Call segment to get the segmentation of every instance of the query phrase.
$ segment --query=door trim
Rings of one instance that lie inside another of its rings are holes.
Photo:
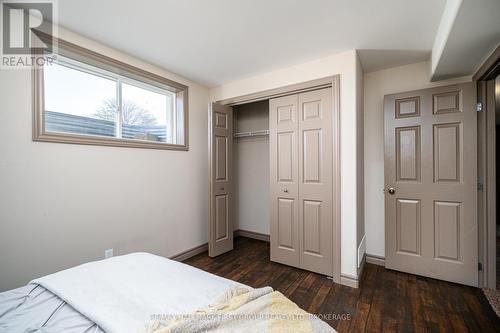
[[[492,289],[496,289],[496,187],[496,156],[495,145],[496,147],[495,108],[494,94],[495,85],[494,80],[477,82],[477,100],[483,104],[483,111],[478,113],[478,179],[483,185],[483,190],[478,192],[478,230],[479,262],[482,263],[483,270],[479,272],[479,283],[480,287],[487,287]]]
[[[216,102],[218,103],[231,106],[264,100],[291,95],[309,91],[332,87],[336,77],[338,78],[339,74],[335,76],[323,78],[304,82],[285,86],[244,95],[217,101]]]
[[[478,191],[478,225],[479,237],[478,241],[479,251],[479,262],[483,264],[483,271],[479,271],[479,282],[481,287],[496,288],[496,193],[495,122],[495,111],[494,80],[500,73],[500,44],[489,56],[479,68],[473,76],[473,81],[477,81],[477,101],[483,103],[483,111],[478,113],[478,177],[483,183],[483,191]]]
[[[353,285],[345,279],[341,279],[341,168],[340,170],[341,155],[340,100],[340,74],[319,79],[262,91],[256,93],[248,94],[222,100],[214,101],[223,105],[236,105],[279,97],[303,92],[331,87],[332,91],[332,147],[333,151],[332,158],[332,165],[333,173],[332,177],[333,187],[333,198],[332,202],[333,214],[333,281],[340,284]]]
[[[484,81],[494,79],[500,74],[500,43],[496,48],[476,71],[473,75],[472,80],[475,81]]]

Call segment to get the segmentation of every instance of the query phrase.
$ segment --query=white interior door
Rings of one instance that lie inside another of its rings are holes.
[[[477,130],[475,104],[475,84],[469,83],[458,85],[428,89],[385,96],[385,166],[386,262],[388,268],[474,286],[478,285],[477,205]]]
[[[233,138],[233,112],[231,107],[225,106],[215,103],[211,103],[209,110],[209,193],[210,200],[209,205],[209,256],[213,257],[229,251],[233,249],[233,223],[234,219],[233,196],[232,150]]]

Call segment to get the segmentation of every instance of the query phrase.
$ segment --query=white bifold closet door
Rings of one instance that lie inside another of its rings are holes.
[[[270,181],[271,205],[271,260],[327,275],[333,275],[333,259],[332,162],[333,151],[332,142],[332,89],[328,88],[270,100],[270,157],[271,177]]]

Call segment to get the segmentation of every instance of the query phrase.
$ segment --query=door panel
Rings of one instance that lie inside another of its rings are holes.
[[[295,227],[296,221],[295,223],[296,216],[294,216],[295,208],[294,210],[295,200],[291,199],[278,198],[278,212],[277,216],[278,230],[278,247],[282,249],[294,250],[295,243],[294,239],[295,239],[296,228]]]
[[[405,253],[421,256],[421,209],[420,200],[397,199],[397,218],[396,222],[397,244],[397,251],[400,253]]]
[[[434,202],[435,207],[434,210],[435,214],[434,218],[435,228],[434,246],[435,250],[435,259],[441,259],[459,261],[461,260],[461,242],[460,242],[462,231],[461,205],[461,203],[453,202]]]
[[[421,97],[417,96],[412,97],[402,98],[395,100],[395,118],[403,118],[416,117],[420,116],[420,98]]]
[[[393,269],[469,285],[477,286],[478,281],[477,260],[477,225],[476,214],[477,210],[476,193],[477,172],[476,159],[476,114],[474,109],[475,95],[474,83],[469,83],[385,96],[384,104],[385,114],[385,181],[386,185],[385,204],[386,226],[386,267]],[[393,195],[388,192],[389,188],[395,189]]]
[[[228,200],[228,196],[224,194],[215,196],[215,210],[216,232],[216,242],[227,238],[228,234],[229,224],[229,220],[228,207],[229,209]]]
[[[410,127],[396,128],[396,156],[397,180],[402,181],[420,181],[420,176],[421,157],[420,154],[421,150],[420,143],[421,142],[420,135],[420,126]]]
[[[228,129],[228,120],[227,122],[228,115],[225,113],[219,112],[215,112],[215,128],[222,129]]]
[[[211,103],[209,111],[209,195],[210,200],[209,205],[209,256],[213,257],[233,249],[233,204],[232,147],[233,125],[232,108],[214,103]]]
[[[276,124],[279,125],[284,125],[288,124],[293,127],[296,122],[296,102],[290,99],[286,98],[283,100],[284,104],[285,105],[277,106],[276,107],[276,113],[277,119]]]
[[[303,200],[303,210],[304,214],[303,218],[304,222],[304,233],[303,237],[304,241],[303,250],[306,253],[316,255],[321,255],[321,214],[322,202],[318,201]]]
[[[298,99],[298,111],[301,116],[298,126],[299,138],[299,208],[298,221],[299,228],[300,268],[331,276],[333,272],[333,230],[332,193],[333,189],[332,178],[332,89],[328,88],[299,94]]]
[[[303,179],[304,183],[319,183],[322,178],[321,174],[322,164],[322,129],[312,129],[303,131],[302,143],[303,149],[302,155],[303,159],[302,163],[303,165]]]
[[[296,140],[294,132],[284,132],[280,133],[277,133],[277,153],[278,157],[277,161],[278,165],[277,173],[277,178],[279,182],[294,182],[293,173],[296,166],[294,166],[295,160],[295,156],[294,149],[296,148],[295,144]]]
[[[215,158],[216,181],[218,182],[227,181],[228,157],[228,138],[224,136],[215,136],[215,152],[216,160]]]
[[[460,164],[461,160],[460,153],[461,152],[460,145],[460,123],[453,123],[449,124],[438,124],[433,126],[434,130],[434,160],[433,158],[434,166],[434,182],[460,182]]]
[[[437,93],[433,94],[433,114],[442,114],[449,113],[462,112],[461,103],[462,105],[462,92],[460,89],[455,91],[446,91],[441,93]]]
[[[298,95],[287,96],[270,100],[270,191],[271,233],[270,237],[271,243],[271,260],[292,266],[299,267],[298,214],[298,169],[297,114]]]

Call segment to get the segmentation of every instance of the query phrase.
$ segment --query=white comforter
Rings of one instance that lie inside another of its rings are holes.
[[[106,332],[115,333],[138,332],[156,315],[164,316],[169,315],[188,314],[197,309],[206,307],[229,289],[240,284],[214,275],[184,264],[161,257],[145,253],[136,253],[120,256],[100,261],[88,263],[34,280],[30,283],[39,284],[51,291],[98,325]]]

